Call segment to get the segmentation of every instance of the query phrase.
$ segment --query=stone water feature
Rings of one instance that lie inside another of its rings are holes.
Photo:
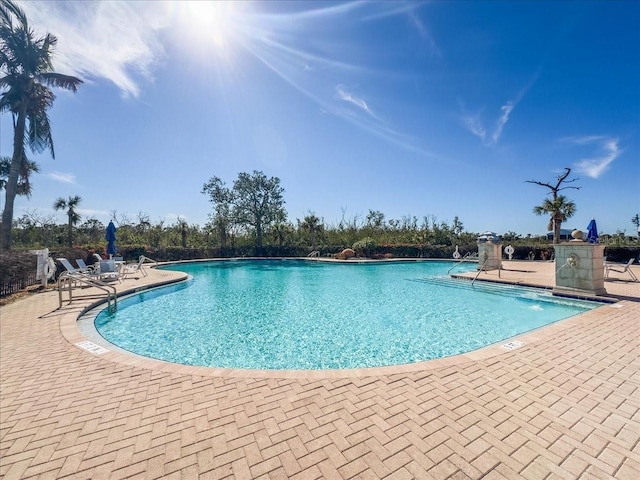
[[[498,269],[499,271],[502,267],[502,237],[493,232],[485,232],[479,236],[477,240],[478,250],[478,265],[477,269],[486,271]]]
[[[604,245],[588,243],[583,240],[583,233],[577,230],[572,233],[573,240],[554,245],[555,253],[555,283],[554,292],[561,293],[586,293],[594,295],[603,295],[607,293],[604,287]]]

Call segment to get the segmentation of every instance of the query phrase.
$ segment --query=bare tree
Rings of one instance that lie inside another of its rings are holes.
[[[130,225],[133,223],[130,217],[126,212],[122,213],[118,213],[117,210],[112,210],[108,213],[113,222],[119,227]]]
[[[549,229],[553,228],[553,243],[558,244],[560,240],[561,227],[561,223],[572,216],[575,212],[576,208],[575,203],[569,200],[564,196],[559,194],[559,192],[568,189],[573,189],[580,190],[580,186],[565,185],[577,181],[577,179],[566,180],[571,172],[571,168],[565,167],[565,171],[557,177],[555,183],[532,180],[524,182],[535,184],[549,189],[549,194],[553,197],[550,199],[546,199],[541,205],[534,207],[534,214],[541,215],[546,213],[550,215]]]

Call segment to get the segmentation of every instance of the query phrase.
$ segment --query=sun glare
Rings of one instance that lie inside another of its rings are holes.
[[[181,12],[184,24],[184,33],[197,44],[208,50],[213,49],[221,56],[228,57],[233,43],[233,37],[235,33],[234,25],[237,14],[237,3],[229,1],[185,1],[176,3]]]

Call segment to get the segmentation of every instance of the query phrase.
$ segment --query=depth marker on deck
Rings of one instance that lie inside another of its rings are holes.
[[[503,345],[501,346],[506,349],[511,350],[518,348],[526,344],[524,342],[516,340]]]
[[[84,342],[79,342],[75,344],[75,345],[92,353],[98,355],[109,352],[110,351],[106,349],[89,341],[82,341]]]

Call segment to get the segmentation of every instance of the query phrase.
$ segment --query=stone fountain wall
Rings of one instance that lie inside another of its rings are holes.
[[[607,293],[604,287],[604,245],[592,244],[578,240],[571,240],[554,246],[555,252],[555,284],[554,291],[561,292],[578,293],[582,292],[594,295],[603,295]]]
[[[486,241],[478,243],[478,265],[477,269],[486,271],[500,269],[502,268],[502,243],[495,243],[490,239]]]

